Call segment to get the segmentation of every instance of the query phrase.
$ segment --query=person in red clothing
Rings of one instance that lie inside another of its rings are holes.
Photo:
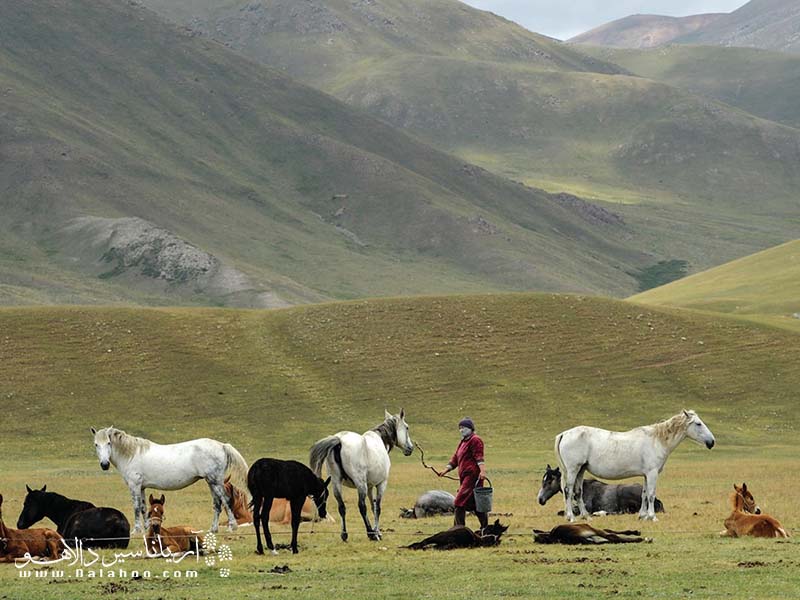
[[[455,499],[455,525],[465,525],[467,511],[474,511],[482,528],[488,527],[488,514],[475,511],[474,489],[479,482],[482,487],[486,474],[484,459],[484,444],[482,440],[475,432],[474,422],[468,416],[459,422],[459,430],[462,438],[454,454],[444,469],[439,475],[440,477],[458,467],[459,473],[460,487]]]

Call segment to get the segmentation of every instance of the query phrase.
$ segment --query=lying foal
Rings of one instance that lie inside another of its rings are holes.
[[[150,522],[150,526],[145,536],[147,547],[150,553],[157,555],[192,551],[199,554],[204,540],[203,536],[188,526],[163,527],[165,497],[163,493],[159,499],[155,499],[151,493],[149,497],[150,507],[148,517]]]
[[[756,507],[754,499],[744,482],[741,488],[734,483],[734,491],[731,495],[732,513],[724,522],[725,529],[719,534],[723,536],[734,537],[746,536],[776,538],[788,538],[789,534],[775,518],[765,514],[760,514],[760,510]]]
[[[534,541],[538,543],[549,544],[561,543],[570,545],[581,544],[601,544],[640,543],[652,540],[640,537],[640,531],[634,530],[617,531],[613,530],[596,528],[584,523],[585,524],[567,524],[556,526],[550,532],[533,529]]]
[[[54,560],[59,557],[62,547],[62,536],[53,530],[43,528],[19,530],[6,527],[2,518],[2,507],[3,497],[0,493],[0,563],[8,563],[13,562],[18,558],[23,558],[27,554],[32,557],[42,557],[46,556]]]
[[[418,542],[410,544],[407,548],[417,550],[423,550],[430,546],[439,549],[447,550],[452,549],[499,545],[502,534],[509,528],[503,525],[497,520],[492,524],[482,529],[474,531],[464,526],[455,526],[448,530],[433,535]]]

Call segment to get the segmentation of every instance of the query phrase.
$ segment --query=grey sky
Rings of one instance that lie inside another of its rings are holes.
[[[679,16],[712,12],[730,12],[745,4],[747,0],[551,0],[461,0],[470,5],[493,12],[516,22],[533,31],[561,39],[567,39],[609,21],[633,14],[656,14]]]

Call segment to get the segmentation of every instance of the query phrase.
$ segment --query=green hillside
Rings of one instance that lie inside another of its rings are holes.
[[[800,127],[800,107],[796,101],[800,88],[800,57],[790,54],[747,48],[671,45],[662,48],[646,50],[621,50],[597,47],[581,46],[581,50],[608,61],[612,61],[635,74],[736,106],[754,115],[794,127]]]
[[[635,296],[630,300],[652,305],[682,307],[758,318],[767,317],[769,321],[800,329],[800,245],[800,241],[795,241],[746,257]]]
[[[341,0],[318,0],[299,4],[282,0],[215,3],[208,0],[146,0],[147,5],[196,32],[219,41],[249,57],[271,65],[410,132],[431,145],[510,178],[554,192],[566,192],[592,200],[609,201],[637,233],[627,242],[652,255],[651,265],[663,260],[685,260],[693,272],[790,240],[794,235],[781,215],[793,213],[800,184],[800,132],[672,87],[633,76],[601,59],[588,57],[573,46],[560,44],[454,0],[354,3]]]
[[[546,194],[509,182],[433,149],[355,109],[229,51],[221,45],[165,23],[140,5],[101,1],[9,3],[0,4],[0,153],[0,217],[0,303],[71,303],[220,304],[238,306],[274,306],[332,298],[441,292],[542,289],[624,295],[636,289],[634,273],[653,259],[623,243],[628,229],[618,223],[598,225]]]
[[[303,448],[323,432],[353,423],[366,429],[385,407],[406,407],[421,442],[435,439],[442,426],[459,414],[471,414],[495,437],[522,435],[519,423],[529,423],[537,432],[556,433],[564,421],[563,406],[572,404],[581,418],[623,428],[692,406],[714,423],[730,445],[759,439],[763,426],[775,427],[776,413],[788,427],[795,410],[796,369],[791,368],[800,357],[796,335],[717,316],[638,306],[625,302],[578,296],[542,295],[484,296],[375,300],[268,311],[202,309],[8,308],[0,310],[0,375],[7,414],[32,416],[8,420],[0,449],[20,455],[42,442],[33,432],[58,426],[60,436],[45,443],[62,446],[65,456],[82,456],[86,421],[70,417],[91,409],[91,419],[104,426],[110,423],[154,437],[169,436],[178,423],[201,419],[187,430],[200,427],[245,445],[246,455],[277,447]],[[744,412],[752,425],[745,434],[733,425]]]

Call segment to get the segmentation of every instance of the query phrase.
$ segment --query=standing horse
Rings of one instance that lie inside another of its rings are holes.
[[[226,493],[230,499],[232,509],[238,525],[252,525],[253,517],[246,494],[241,490],[230,483],[228,478],[224,484]],[[269,522],[287,525],[291,524],[291,508],[288,500],[281,498],[275,498],[269,514]],[[301,511],[301,522],[325,520],[334,521],[328,513],[325,517],[320,517],[311,498],[306,498]]]
[[[577,501],[581,517],[589,517],[583,498],[583,476],[587,472],[602,478],[615,480],[639,475],[645,477],[639,518],[656,521],[655,510],[655,499],[657,478],[671,453],[686,436],[710,449],[715,445],[715,437],[695,412],[685,410],[666,421],[636,428],[626,432],[613,432],[593,427],[579,426],[560,433],[555,440],[555,453],[562,468],[562,487],[565,497],[565,515],[569,521],[574,521],[573,498]]]
[[[298,553],[297,536],[303,506],[308,496],[312,496],[320,517],[325,518],[327,515],[326,504],[330,479],[324,481],[303,464],[293,460],[285,461],[267,458],[261,458],[250,467],[247,479],[248,487],[252,497],[253,519],[257,541],[256,554],[263,554],[263,547],[260,534],[260,525],[263,525],[267,545],[272,553],[276,554],[269,529],[269,518],[274,498],[288,498],[291,508],[291,522],[292,528],[291,549],[294,554]]]
[[[60,556],[62,538],[57,532],[50,529],[30,529],[22,531],[5,526],[2,516],[2,509],[3,497],[0,493],[0,563],[8,563],[13,562],[18,558],[23,558],[27,555],[32,557],[37,556],[47,556],[54,561]]]
[[[59,534],[63,536],[67,544],[80,540],[84,547],[103,548],[128,548],[130,535],[130,525],[126,517],[117,509],[108,507],[97,507],[89,502],[71,499],[59,494],[46,491],[46,485],[39,490],[33,490],[26,485],[27,492],[17,525],[18,529],[26,529],[46,517],[57,525]]]
[[[404,412],[401,408],[399,415],[392,415],[385,411],[385,421],[363,435],[346,430],[322,439],[312,446],[310,453],[310,466],[317,476],[321,475],[323,463],[327,464],[328,472],[332,478],[334,495],[337,501],[342,523],[341,538],[345,542],[348,538],[345,520],[346,510],[342,495],[342,484],[356,488],[358,492],[358,506],[370,540],[380,540],[379,520],[381,509],[381,500],[386,488],[391,464],[388,454],[395,445],[401,448],[405,456],[409,456],[413,451],[414,446],[409,434],[409,427],[404,418]],[[367,495],[370,499],[375,520],[373,528],[368,519],[366,505]],[[373,497],[373,488],[377,491]]]
[[[244,484],[247,471],[247,464],[242,456],[232,445],[211,439],[203,438],[175,444],[161,445],[146,439],[133,436],[112,427],[97,430],[93,429],[95,449],[102,469],[107,471],[111,463],[115,466],[129,487],[132,498],[134,513],[134,533],[141,532],[146,513],[144,494],[147,487],[165,490],[183,489],[201,479],[206,480],[213,498],[214,515],[210,530],[217,533],[221,508],[225,507],[229,520],[228,529],[232,531],[237,527],[224,487],[225,475],[229,472],[237,482]],[[145,530],[150,524],[144,523]]]
[[[774,518],[761,512],[757,506],[751,493],[745,483],[740,487],[734,484],[734,491],[731,496],[732,512],[724,522],[725,530],[721,531],[721,536],[734,537],[746,536],[774,538],[788,538],[789,535],[780,523]]]

